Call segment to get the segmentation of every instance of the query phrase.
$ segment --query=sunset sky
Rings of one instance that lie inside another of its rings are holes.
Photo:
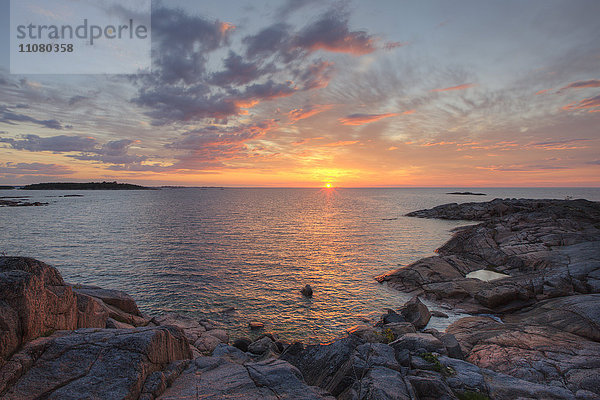
[[[152,185],[185,185],[315,187],[327,184],[350,187],[393,186],[600,186],[600,0],[413,1],[387,0],[362,1],[280,0],[165,1],[152,3],[153,67],[150,75],[10,75],[8,53],[8,0],[0,0],[0,184],[64,181],[114,180]]]

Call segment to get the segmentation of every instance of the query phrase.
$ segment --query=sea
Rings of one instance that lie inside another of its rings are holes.
[[[343,335],[346,329],[356,324],[373,323],[388,309],[397,309],[411,297],[374,280],[375,276],[429,256],[452,236],[452,229],[474,223],[404,217],[407,212],[455,202],[487,201],[497,198],[583,198],[600,202],[600,189],[572,188],[364,188],[301,189],[281,188],[166,188],[158,190],[124,191],[46,191],[0,190],[0,197],[25,197],[29,201],[48,202],[46,207],[0,207],[0,254],[33,257],[56,267],[68,283],[93,285],[126,291],[134,298],[143,312],[152,315],[173,312],[209,319],[229,329],[233,337],[257,335],[248,328],[249,321],[263,322],[266,330],[290,341],[300,340],[306,343],[323,343]],[[442,329],[463,314],[436,303],[426,302],[432,308],[445,312],[450,318],[431,318],[430,327]],[[305,298],[299,291],[307,283],[315,290],[312,298]],[[451,195],[456,191],[481,192],[486,196]]]

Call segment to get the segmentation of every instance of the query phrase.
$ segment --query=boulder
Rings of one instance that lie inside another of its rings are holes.
[[[188,341],[193,344],[206,332],[206,329],[199,320],[193,317],[176,313],[168,313],[152,318],[151,322],[159,326],[175,326],[182,329]]]
[[[420,400],[455,400],[457,399],[451,389],[440,374],[432,371],[417,370],[406,377],[407,380]]]
[[[395,338],[401,336],[406,333],[416,333],[416,329],[415,329],[414,325],[408,322],[402,322],[400,323],[392,323],[384,325],[382,328],[384,332],[388,329],[392,332]]]
[[[414,296],[399,310],[404,319],[414,325],[416,329],[423,329],[428,323],[431,317],[431,314],[428,309],[420,300],[418,296]]]
[[[30,258],[16,257],[0,257],[0,366],[23,344],[38,337],[50,334],[57,330],[70,330],[78,328],[78,311],[76,298],[69,286],[65,284],[58,271],[54,268],[44,263]],[[98,323],[96,316],[88,318],[91,322]],[[85,326],[86,319],[82,316],[81,325]],[[96,308],[90,304],[90,308]],[[86,308],[82,303],[82,308]]]
[[[263,329],[264,327],[264,323],[257,321],[252,321],[248,323],[251,330],[256,330]]]
[[[356,336],[365,341],[370,342],[377,342],[381,341],[381,335],[373,328],[369,326],[365,325],[356,325],[347,329],[346,331],[348,334]]]
[[[125,292],[116,290],[100,288],[101,287],[82,285],[73,285],[75,292],[94,297],[101,300],[106,304],[114,307],[125,312],[125,313],[134,315],[142,318],[142,315],[138,308],[134,299]]]
[[[307,284],[301,289],[301,293],[306,297],[312,297],[313,295],[313,290],[311,286]]]
[[[165,370],[174,361],[189,358],[191,354],[189,346],[180,330],[171,327],[123,329],[81,329],[74,332],[59,332],[55,335],[30,342],[0,370],[0,394],[4,400],[17,400],[39,398],[72,400],[85,398],[106,399],[135,399],[140,395],[146,380],[152,373]]]
[[[103,328],[107,326],[107,322],[109,318],[109,313],[102,303],[102,302],[90,296],[75,292],[77,309],[77,328]]]
[[[386,314],[383,314],[380,319],[376,326],[383,326],[388,324],[397,323],[402,323],[406,322],[406,319],[401,315],[395,312],[394,310],[388,309]]]
[[[445,354],[446,353],[446,349],[443,343],[432,335],[427,333],[406,333],[389,345],[398,350],[407,349],[412,353],[422,349],[426,352]]]
[[[252,342],[252,340],[246,337],[242,337],[235,340],[232,345],[237,348],[243,351],[244,352],[248,351],[248,347]]]
[[[248,352],[256,355],[260,355],[264,354],[270,350],[274,352],[279,352],[278,348],[274,341],[268,336],[265,336],[255,341],[248,346]]]
[[[367,399],[390,400],[409,400],[413,399],[410,391],[404,378],[400,372],[383,367],[375,366],[367,371],[365,375],[359,379],[349,388],[342,394],[338,396],[338,400],[360,400]]]
[[[322,344],[303,346],[300,344],[295,344],[291,346],[281,355],[280,359],[287,361],[299,369],[307,383],[312,386],[317,386],[336,396],[343,392],[349,386],[354,382],[347,377],[351,366],[348,362],[353,356],[355,349],[364,342],[355,335],[351,335],[326,345]]]
[[[220,339],[205,332],[205,333],[200,336],[192,345],[201,353],[206,355],[211,354],[218,344],[222,343]]]

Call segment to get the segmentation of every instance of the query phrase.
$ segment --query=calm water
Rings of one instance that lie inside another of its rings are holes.
[[[429,255],[450,237],[450,230],[462,223],[402,217],[407,212],[450,202],[485,201],[498,197],[561,198],[568,196],[600,201],[600,189],[471,189],[489,194],[480,197],[446,195],[447,189],[167,189],[150,191],[0,191],[0,196],[31,196],[31,200],[48,201],[47,207],[0,207],[0,251],[8,255],[32,256],[57,267],[68,282],[98,285],[128,291],[147,313],[175,311],[208,317],[244,331],[250,320],[264,321],[267,330],[281,333],[284,337],[315,341],[327,340],[340,335],[345,328],[360,322],[360,317],[382,314],[384,308],[399,307],[408,297],[374,281],[374,276]],[[304,299],[298,290],[308,282],[316,292],[312,299]],[[444,328],[447,320],[433,320],[433,327]],[[233,313],[221,313],[227,307],[236,307]],[[77,193],[84,197],[57,197]]]

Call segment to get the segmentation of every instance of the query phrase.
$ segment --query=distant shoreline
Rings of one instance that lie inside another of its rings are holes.
[[[147,187],[139,185],[125,183],[109,182],[67,183],[63,182],[64,183],[42,183],[26,185],[21,188],[23,190],[158,190],[157,188]]]

